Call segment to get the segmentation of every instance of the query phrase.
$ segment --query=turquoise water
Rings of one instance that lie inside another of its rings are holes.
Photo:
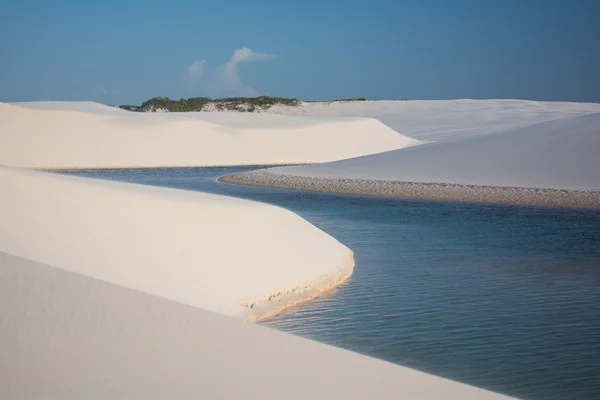
[[[495,391],[527,399],[600,399],[600,211],[383,199],[246,187],[219,183],[216,177],[250,168],[178,168],[139,170],[88,170],[66,173],[231,195],[276,204],[295,211],[354,250],[356,259],[355,273],[348,283],[336,290],[268,321],[264,325]]]

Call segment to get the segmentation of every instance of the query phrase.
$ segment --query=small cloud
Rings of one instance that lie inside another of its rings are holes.
[[[100,87],[95,90],[96,94],[100,96],[104,96],[108,94],[108,90],[107,89],[103,87]]]
[[[236,49],[233,54],[229,62],[255,61],[266,61],[271,60],[277,57],[275,54],[265,53],[254,53],[251,49],[247,48],[242,48],[240,49]]]
[[[192,62],[188,68],[188,74],[191,81],[195,83],[199,81],[203,75],[205,60],[198,60],[193,62]]]
[[[223,92],[227,92],[238,95],[251,97],[260,94],[255,89],[243,83],[239,75],[238,64],[242,62],[263,61],[268,61],[278,57],[274,54],[266,53],[256,53],[248,48],[241,48],[234,51],[232,56],[228,62],[218,68],[217,75],[216,90]]]

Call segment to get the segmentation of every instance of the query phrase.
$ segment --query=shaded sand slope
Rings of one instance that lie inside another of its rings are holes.
[[[345,280],[351,275],[354,265],[352,252],[333,238],[290,211],[266,204],[215,195],[138,185],[79,178],[57,174],[0,167],[0,251],[208,310],[242,318],[254,319],[266,316],[296,302],[313,297],[320,292]]]
[[[544,102],[516,100],[425,100],[423,101],[368,101],[364,102],[304,103],[299,107],[275,106],[269,112],[287,115],[354,117],[366,117],[375,118],[402,134],[421,140],[430,141],[451,140],[503,130],[561,118],[600,112],[600,103]]]
[[[137,167],[231,165],[309,163],[332,161],[406,147],[420,142],[397,133],[375,119],[307,118],[232,113],[215,116],[208,113],[135,113],[87,102],[26,103],[19,105],[0,103],[0,118],[2,125],[0,132],[0,163],[13,166],[47,168],[92,167]]]
[[[389,399],[506,399],[506,397],[259,326],[250,324],[0,252],[0,314],[3,318],[0,333],[0,398],[7,400],[60,399]]]
[[[459,140],[445,141],[369,156],[312,166],[275,168],[270,171],[297,176],[414,182],[451,183],[465,185],[484,185],[559,189],[600,190],[600,113],[561,119],[485,135],[479,135]]]

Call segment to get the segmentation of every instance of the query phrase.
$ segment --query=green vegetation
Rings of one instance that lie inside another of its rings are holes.
[[[265,96],[261,96],[253,98],[237,97],[218,99],[212,101],[220,112],[225,110],[229,111],[254,112],[258,109],[266,110],[275,105],[299,106],[301,102],[299,100],[292,98],[275,97]]]
[[[129,111],[139,111],[140,106],[126,105],[120,105],[116,107],[118,108]]]
[[[125,110],[143,112],[150,112],[162,110],[172,112],[208,111],[212,110],[229,111],[254,112],[258,110],[266,110],[275,105],[297,106],[301,104],[300,100],[293,98],[289,98],[265,96],[253,97],[255,98],[236,97],[217,99],[212,99],[204,97],[199,97],[177,100],[173,100],[167,97],[156,97],[146,101],[139,106],[123,105],[118,107]]]
[[[158,111],[181,112],[218,111],[255,112],[265,111],[276,105],[281,105],[295,107],[301,105],[301,101],[295,98],[291,98],[264,96],[257,97],[233,97],[216,99],[212,99],[205,97],[183,98],[179,100],[173,100],[167,97],[155,97],[146,101],[139,106],[127,105],[121,105],[117,107],[128,111],[137,112],[153,112]],[[344,99],[336,99],[329,102],[362,102],[367,101],[366,98],[348,98]],[[320,101],[303,101],[307,103]]]
[[[292,106],[297,106],[301,103],[298,99],[292,98],[275,97],[265,96],[261,96],[253,98],[239,97],[217,99],[214,100],[215,103],[232,104],[238,104],[236,105],[245,104],[252,105],[256,107],[272,106],[278,104]]]
[[[140,111],[154,111],[162,109],[172,112],[180,112],[201,111],[208,104],[212,102],[212,100],[208,98],[202,97],[183,99],[183,98],[178,101],[170,99],[166,97],[155,97],[143,103],[140,108]]]

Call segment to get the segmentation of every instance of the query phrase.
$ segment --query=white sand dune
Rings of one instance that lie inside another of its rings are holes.
[[[0,222],[0,251],[193,306],[241,318],[254,319],[266,316],[294,303],[311,298],[329,287],[339,284],[350,276],[354,266],[352,252],[336,240],[288,210],[266,204],[222,196],[154,187],[80,178],[50,173],[0,167]]]
[[[399,132],[413,138],[426,141],[436,141],[469,137],[561,118],[600,112],[600,104],[592,103],[552,102],[544,102],[520,100],[468,100],[383,101],[314,103],[304,103],[299,107],[278,106],[271,108],[268,112],[277,114],[328,117],[362,117],[375,118]]]
[[[399,134],[375,119],[305,118],[232,113],[226,115],[206,113],[133,113],[90,102],[36,102],[30,103],[0,104],[0,118],[2,125],[0,132],[0,164],[39,168],[197,166],[308,163],[332,161],[401,148],[420,142]]]
[[[293,399],[470,399],[476,400],[509,399],[507,397],[252,324],[247,323],[0,252],[0,314],[2,318],[0,333],[0,398],[8,400],[63,399]],[[152,224],[149,220],[140,228],[147,228]]]
[[[276,168],[272,172],[301,176],[352,179],[363,179],[410,182],[450,183],[456,184],[586,190],[600,190],[600,113],[566,118],[505,130],[490,134],[474,135],[460,139],[442,141],[385,153],[311,166]]]
[[[0,316],[0,398],[9,400],[53,398],[74,399],[143,398],[147,399],[236,398],[292,399],[321,398],[403,398],[502,399],[507,397],[209,312],[213,311],[230,316],[256,318],[275,312],[278,308],[305,299],[347,278],[352,273],[353,261],[351,250],[289,211],[269,205],[227,197],[162,188],[80,178],[58,174],[0,167]]]

